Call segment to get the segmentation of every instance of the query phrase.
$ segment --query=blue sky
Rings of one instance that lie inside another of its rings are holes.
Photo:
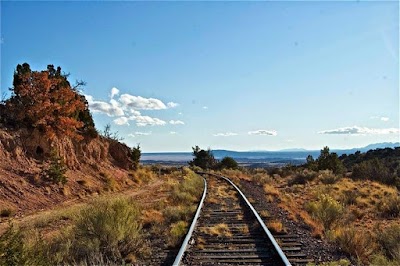
[[[108,122],[130,147],[140,142],[143,152],[170,151],[190,151],[194,145],[216,149],[251,150],[275,150],[289,148],[319,149],[326,145],[332,148],[360,147],[372,143],[399,140],[399,1],[346,1],[202,2],[17,2],[1,1],[1,92],[7,92],[12,85],[13,71],[18,63],[28,62],[33,70],[44,70],[48,64],[60,65],[65,72],[71,73],[70,80],[82,79],[88,83],[83,92],[89,100],[97,128],[102,130]]]

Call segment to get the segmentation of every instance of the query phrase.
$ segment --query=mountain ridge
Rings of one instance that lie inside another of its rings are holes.
[[[268,153],[291,152],[319,152],[320,149],[313,150],[315,149],[294,148],[286,148],[288,149],[274,150],[255,150],[241,151],[222,149],[213,149],[212,152],[217,152],[217,153],[221,152],[240,153]],[[342,152],[346,151],[346,153],[352,151],[358,151],[365,152],[372,149],[385,148],[394,148],[400,146],[400,142],[384,142],[380,143],[373,143],[363,147],[343,149],[337,148],[329,149],[333,152],[338,152],[336,151]],[[171,152],[165,151],[167,152],[144,152],[141,154],[174,154],[178,155],[185,154],[193,154],[190,152]]]
[[[307,156],[310,155],[316,158],[320,155],[320,150],[290,149],[275,151],[235,151],[219,149],[212,150],[214,157],[219,160],[225,157],[232,157],[240,163],[266,163],[264,162],[286,164],[284,163],[300,164],[305,162]],[[164,152],[146,153],[142,153],[141,162],[150,163],[166,163],[170,164],[170,162],[184,164],[193,159],[192,152]],[[343,149],[331,149],[331,152],[336,152],[339,156],[343,154],[351,154],[357,151],[366,152],[372,148],[376,149],[389,147],[390,148],[399,147],[400,143],[396,142],[396,143],[385,142],[383,143],[379,143],[371,144],[361,148]]]

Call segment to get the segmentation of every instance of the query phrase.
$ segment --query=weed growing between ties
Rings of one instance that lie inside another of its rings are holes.
[[[210,235],[220,237],[224,237],[228,238],[232,237],[232,234],[227,224],[223,223],[221,223],[212,227],[208,227],[203,229],[202,232]]]

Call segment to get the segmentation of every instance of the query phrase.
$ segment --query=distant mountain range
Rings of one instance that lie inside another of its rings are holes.
[[[289,163],[296,164],[304,163],[307,156],[311,155],[316,159],[319,155],[321,150],[310,150],[294,148],[295,149],[287,149],[276,151],[241,151],[219,150],[212,150],[213,154],[216,159],[221,159],[228,156],[233,158],[243,165],[265,164],[270,165],[280,165]],[[160,153],[143,153],[141,159],[142,163],[158,163],[175,164],[182,164],[192,160],[192,152],[162,152]],[[394,148],[400,146],[400,142],[392,143],[386,142],[384,143],[371,144],[365,147],[348,149],[331,149],[331,152],[336,152],[338,155],[355,153],[356,151],[365,152],[372,149],[385,148]]]
[[[384,143],[380,143],[370,144],[364,147],[359,148],[341,149],[331,149],[331,151],[335,152],[340,151],[338,152],[348,153],[354,151],[354,152],[358,151],[365,152],[372,149],[387,148],[393,148],[398,147],[400,146],[400,142],[394,142],[396,143],[388,142],[382,142]],[[284,149],[276,151],[260,150],[254,151],[250,151],[253,152],[301,152],[318,151],[316,150],[309,150],[302,148],[291,148],[287,149]]]

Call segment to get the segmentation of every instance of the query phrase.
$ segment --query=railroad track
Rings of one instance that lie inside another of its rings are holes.
[[[173,265],[302,265],[307,263],[306,255],[299,253],[301,249],[293,236],[281,235],[277,242],[260,217],[241,191],[227,178],[215,175],[201,173],[205,179],[204,193],[193,221]],[[279,246],[279,242],[284,247]]]

